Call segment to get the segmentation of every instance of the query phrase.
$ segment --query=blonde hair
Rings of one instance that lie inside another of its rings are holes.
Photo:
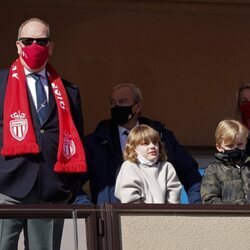
[[[224,119],[226,120],[222,120],[218,125],[215,132],[215,138],[216,144],[221,145],[223,142],[227,144],[229,143],[233,143],[234,144],[238,136],[241,135],[246,139],[246,143],[247,142],[247,138],[249,133],[248,129],[240,122],[236,120],[230,119]]]
[[[20,37],[23,27],[27,24],[31,22],[39,22],[43,24],[47,27],[47,38],[50,38],[50,28],[49,24],[42,20],[38,18],[31,18],[27,20],[21,24],[18,30],[18,35],[17,40],[18,40],[22,37]]]
[[[125,160],[128,160],[132,162],[138,162],[137,159],[137,155],[135,151],[135,147],[140,144],[153,142],[154,143],[158,143],[159,147],[159,155],[158,160],[161,161],[165,161],[167,158],[165,151],[164,144],[162,143],[158,132],[149,126],[145,125],[141,125],[135,126],[130,132],[128,136],[128,138],[123,155]]]

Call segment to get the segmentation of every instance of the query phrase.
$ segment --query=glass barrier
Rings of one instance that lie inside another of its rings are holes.
[[[7,222],[7,221],[16,219],[23,220],[27,223],[31,223],[35,221],[46,220],[50,223],[59,225],[61,222],[63,226],[62,234],[58,231],[54,230],[53,235],[54,239],[53,242],[55,249],[66,250],[76,250],[81,249],[85,250],[90,249],[98,249],[95,248],[96,236],[96,232],[92,230],[95,226],[96,217],[95,206],[88,205],[86,206],[81,206],[82,209],[79,218],[77,218],[76,213],[76,209],[80,206],[66,205],[0,205],[0,218]],[[18,243],[18,250],[23,250],[28,249],[27,237],[24,235],[31,234],[32,236],[32,231],[26,233],[24,229],[20,235]],[[56,240],[62,235],[61,244],[61,246],[58,245],[60,241]]]

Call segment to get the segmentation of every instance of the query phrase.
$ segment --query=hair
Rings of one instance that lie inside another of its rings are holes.
[[[50,38],[50,28],[49,24],[42,20],[38,18],[31,18],[27,20],[21,24],[18,30],[18,35],[17,39],[19,40],[21,38],[20,35],[22,30],[25,25],[31,22],[39,22],[43,24],[47,27],[47,37]]]
[[[250,89],[250,83],[246,83],[242,84],[239,88],[236,93],[236,116],[238,117],[240,116],[241,118],[240,109],[240,95],[242,91],[246,89]]]
[[[241,135],[246,139],[246,143],[249,132],[245,125],[243,125],[240,121],[231,119],[224,119],[226,120],[222,120],[218,125],[215,132],[215,138],[216,144],[221,145],[223,142],[227,144],[228,143],[232,143],[234,144],[238,136]]]
[[[112,92],[117,89],[124,87],[128,87],[131,91],[133,93],[133,97],[136,104],[137,103],[143,101],[143,97],[141,91],[135,84],[129,83],[122,83],[124,84],[119,84],[113,87],[113,88]]]
[[[164,145],[161,140],[158,132],[149,126],[143,124],[141,125],[135,126],[130,132],[128,136],[128,139],[125,148],[123,156],[124,156],[124,159],[133,162],[138,162],[137,158],[137,154],[135,150],[136,146],[142,143],[148,143],[152,142],[154,143],[158,143],[159,147],[159,155],[158,160],[161,161],[165,161],[167,158]]]

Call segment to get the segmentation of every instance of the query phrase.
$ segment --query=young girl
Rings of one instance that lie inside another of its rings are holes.
[[[214,155],[217,161],[209,165],[205,172],[202,182],[201,190],[202,203],[213,204],[249,204],[250,198],[250,158],[248,158],[245,152],[246,145],[249,131],[242,123],[236,120],[227,119],[220,122],[218,125],[215,133],[216,147],[219,152]]]
[[[163,145],[160,139],[158,132],[146,125],[139,125],[134,127],[129,134],[126,146],[125,145],[124,156],[125,161],[122,165],[116,181],[115,192],[115,196],[123,203],[169,203],[176,204],[180,203],[180,198],[181,184],[171,163],[166,160],[166,156]]]

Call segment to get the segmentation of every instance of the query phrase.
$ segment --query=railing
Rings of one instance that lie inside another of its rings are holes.
[[[97,242],[97,229],[96,224],[97,216],[96,214],[98,209],[93,205],[78,206],[68,205],[0,205],[0,219],[11,219],[13,218],[24,219],[43,218],[41,219],[51,218],[58,219],[60,218],[65,220],[63,235],[67,239],[62,239],[62,243],[61,248],[63,250],[94,249],[92,250],[98,249]],[[19,248],[20,250],[24,249],[24,244],[22,240],[19,243]],[[80,223],[83,222],[84,228],[83,228]]]
[[[250,231],[250,206],[224,205],[168,205],[116,204],[106,204],[98,206],[88,205],[45,205],[41,206],[33,205],[1,205],[0,210],[0,218],[6,219],[13,218],[65,218],[65,223],[61,248],[62,250],[71,249],[77,250],[83,249],[92,250],[103,249],[107,250],[146,249],[146,250],[153,249],[214,249],[250,249],[250,243],[249,239]],[[23,244],[21,241],[19,250],[23,249]]]

